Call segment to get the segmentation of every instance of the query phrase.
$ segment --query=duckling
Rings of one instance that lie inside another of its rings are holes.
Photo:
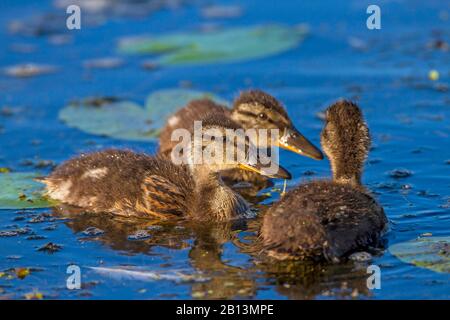
[[[363,118],[362,112],[356,104],[344,100],[333,104],[326,112],[326,123],[321,135],[321,144],[325,153],[330,160],[333,176],[331,181],[315,181],[303,184],[290,191],[278,202],[267,211],[263,219],[260,234],[260,239],[267,254],[278,259],[300,259],[324,260],[338,262],[352,252],[378,244],[388,222],[383,209],[361,184],[361,178],[364,162],[367,156],[371,142],[368,128]]]
[[[163,155],[170,157],[170,154],[177,142],[171,140],[171,135],[174,130],[180,128],[184,128],[189,129],[193,126],[193,122],[200,119],[205,114],[219,114],[231,119],[238,123],[245,129],[279,129],[280,135],[278,141],[271,141],[269,136],[265,145],[259,145],[261,138],[253,142],[259,147],[266,147],[272,145],[278,146],[287,150],[319,160],[323,159],[322,153],[295,128],[286,111],[280,102],[272,96],[260,90],[249,90],[241,93],[235,100],[231,110],[209,99],[199,99],[191,101],[188,105],[178,111],[168,119],[165,126],[161,131],[159,141],[159,152]],[[247,171],[233,170],[223,174],[223,178],[231,183],[239,181],[259,181],[261,176]]]
[[[192,152],[186,152],[190,165],[176,165],[167,159],[125,150],[111,149],[82,155],[69,160],[58,167],[43,181],[46,185],[48,197],[93,212],[108,212],[124,216],[155,217],[165,219],[172,217],[187,217],[199,220],[215,220],[222,221],[253,216],[253,212],[247,202],[223,183],[220,178],[219,172],[239,167],[265,174],[264,169],[259,163],[254,164],[249,160],[231,162],[225,159],[221,162],[211,164],[205,163],[194,164]],[[248,141],[242,142],[238,139],[230,140],[217,139],[211,140],[201,139],[201,148],[230,148],[235,152],[250,150]],[[211,129],[224,134],[227,129],[241,128],[231,120],[218,115],[203,120],[203,133]],[[275,177],[290,178],[290,174],[281,167]],[[195,139],[192,139],[191,151],[194,146]]]

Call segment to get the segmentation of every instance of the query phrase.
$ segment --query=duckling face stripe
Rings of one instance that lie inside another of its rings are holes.
[[[202,121],[195,121],[193,134],[185,129],[177,129],[173,131],[171,137],[172,141],[177,142],[176,146],[172,149],[171,158],[175,165],[188,164],[191,168],[195,165],[208,165],[210,170],[217,171],[222,171],[237,168],[244,166],[246,167],[258,168],[259,173],[270,176],[276,175],[279,170],[278,159],[278,149],[272,146],[271,141],[277,141],[279,138],[279,130],[256,129],[228,128],[217,125],[202,125]],[[264,148],[257,148],[254,141],[259,141],[259,145],[264,144]]]
[[[282,129],[292,126],[291,122],[288,117],[284,114],[279,112],[279,110],[275,109],[262,105],[258,103],[247,103],[239,105],[233,109],[232,114],[232,119],[240,123],[245,129],[252,128],[278,129]]]

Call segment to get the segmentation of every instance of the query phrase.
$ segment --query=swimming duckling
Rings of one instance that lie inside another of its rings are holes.
[[[269,209],[263,219],[260,235],[265,250],[269,255],[279,259],[302,259],[325,260],[337,262],[343,257],[357,250],[377,244],[387,224],[387,219],[381,206],[369,195],[361,184],[361,178],[364,162],[367,156],[371,142],[368,129],[361,111],[357,105],[348,101],[339,101],[326,110],[326,124],[321,135],[321,142],[323,150],[330,160],[334,179],[330,181],[315,181],[303,184],[290,191],[278,202]]]
[[[192,159],[194,152],[186,152],[191,167],[184,165],[175,165],[170,160],[125,150],[112,149],[83,155],[69,160],[58,167],[43,181],[46,185],[49,197],[67,204],[84,208],[92,212],[109,212],[125,216],[157,217],[163,219],[179,216],[202,220],[217,220],[221,221],[254,215],[252,211],[244,199],[222,183],[219,175],[220,171],[239,167],[265,174],[264,169],[259,163],[254,164],[248,159],[231,162],[224,157],[223,161],[210,164],[204,162],[196,164]],[[230,141],[222,139],[201,139],[201,149],[230,148],[235,152],[240,151],[244,152],[249,150],[248,141],[242,142],[237,139]],[[203,121],[203,133],[210,129],[224,134],[227,129],[236,129],[241,127],[229,119],[216,115]],[[275,177],[290,178],[290,174],[280,167]],[[192,148],[194,148],[195,139],[192,140]]]
[[[259,147],[265,147],[273,145],[319,160],[323,159],[322,153],[297,130],[290,119],[286,111],[280,102],[269,94],[259,90],[243,91],[235,101],[231,110],[209,99],[199,99],[191,101],[188,105],[178,111],[167,120],[165,127],[161,130],[159,142],[160,146],[159,152],[163,155],[170,157],[170,153],[178,141],[172,141],[171,137],[172,133],[175,129],[182,128],[190,129],[193,125],[194,121],[198,120],[205,114],[219,114],[231,119],[238,123],[245,129],[279,129],[279,139],[271,142],[269,134],[266,145],[257,145],[264,140],[252,141]],[[256,175],[250,172],[235,170],[226,173],[222,176],[231,182],[259,180],[260,175]]]

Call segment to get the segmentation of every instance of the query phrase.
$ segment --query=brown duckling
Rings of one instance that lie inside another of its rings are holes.
[[[367,192],[361,184],[363,165],[369,151],[370,141],[369,131],[361,111],[357,105],[348,101],[339,101],[326,110],[326,124],[321,134],[321,142],[323,150],[330,160],[333,174],[333,180],[315,181],[303,184],[290,191],[278,202],[270,208],[264,216],[260,233],[260,238],[266,253],[273,257],[280,259],[301,259],[324,260],[336,262],[351,253],[372,246],[377,245],[387,224],[387,219],[383,209]]]
[[[237,122],[245,129],[279,129],[280,138],[276,141],[270,141],[270,135],[266,145],[256,145],[259,147],[265,147],[273,145],[319,160],[323,159],[322,153],[297,130],[290,119],[285,109],[279,101],[270,95],[260,90],[249,90],[241,93],[234,102],[231,110],[209,99],[200,99],[191,101],[188,105],[178,111],[167,120],[165,127],[161,130],[159,143],[160,147],[159,151],[162,155],[170,157],[170,154],[177,142],[171,140],[172,133],[175,129],[182,128],[190,129],[193,125],[194,121],[198,120],[206,114],[220,114]],[[223,175],[226,180],[231,182],[260,180],[261,176],[247,171],[233,170]],[[255,144],[259,144],[260,138],[257,142],[253,141]]]
[[[43,181],[46,185],[49,197],[67,204],[84,208],[92,212],[109,212],[126,216],[158,217],[163,219],[178,216],[183,216],[200,220],[217,220],[222,221],[236,218],[253,216],[253,212],[245,200],[224,184],[220,179],[219,172],[239,167],[264,174],[264,168],[258,163],[254,164],[247,160],[231,162],[225,159],[221,162],[211,164],[205,163],[194,164],[189,168],[185,165],[178,166],[167,159],[124,150],[113,149],[82,155],[69,160],[58,167]],[[244,150],[248,156],[249,141],[241,142],[237,139],[230,141],[226,139],[202,140],[201,148],[230,148],[235,152]],[[203,120],[203,132],[210,129],[216,130],[224,134],[226,129],[235,129],[241,127],[229,119],[217,115]],[[276,177],[290,178],[290,174],[280,167]],[[187,153],[187,157],[193,157],[193,152]],[[191,146],[194,148],[194,138]]]

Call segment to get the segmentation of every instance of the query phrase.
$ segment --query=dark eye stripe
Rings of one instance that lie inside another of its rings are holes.
[[[276,126],[276,122],[274,121],[270,118],[266,118],[265,120],[272,124],[275,124]]]
[[[253,112],[243,111],[239,111],[239,113],[244,115],[251,116],[255,118],[259,118],[259,113],[257,114],[251,113]],[[276,122],[269,117],[267,117],[263,120],[266,121],[270,122],[269,123],[277,125],[276,124]]]
[[[251,112],[245,111],[240,110],[239,113],[244,115],[251,116],[256,118],[258,115]]]

